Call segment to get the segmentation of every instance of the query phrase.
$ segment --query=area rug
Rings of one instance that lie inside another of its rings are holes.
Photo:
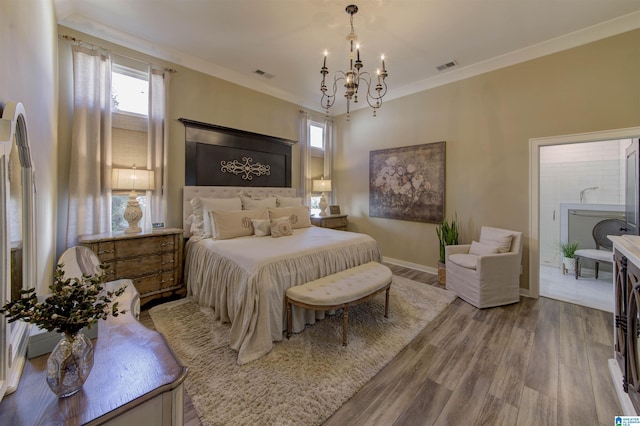
[[[288,424],[320,425],[327,419],[404,348],[419,332],[457,297],[451,292],[394,275],[390,295],[390,318],[384,318],[384,293],[365,303],[351,308],[349,312],[348,347],[342,347],[342,315],[341,311],[280,342],[276,342],[270,353],[257,360],[241,366],[236,364],[236,352],[228,346],[229,325],[212,319],[212,313],[185,299],[158,305],[149,311],[157,331],[163,333],[180,360],[190,370],[184,384],[203,425],[277,425]]]

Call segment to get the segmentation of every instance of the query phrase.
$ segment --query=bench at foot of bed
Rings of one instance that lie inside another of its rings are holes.
[[[392,280],[392,273],[389,268],[377,262],[370,262],[304,284],[287,289],[285,298],[287,317],[287,338],[290,337],[292,326],[291,306],[295,305],[302,308],[316,310],[324,310],[343,309],[343,346],[347,346],[348,314],[350,307],[361,303],[385,291],[385,317],[388,317],[389,301],[389,293]]]

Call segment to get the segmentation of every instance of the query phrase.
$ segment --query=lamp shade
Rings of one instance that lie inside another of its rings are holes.
[[[112,189],[119,190],[154,190],[154,171],[138,169],[128,169],[112,168]]]
[[[315,192],[330,192],[332,189],[331,184],[331,180],[313,180],[312,190]]]

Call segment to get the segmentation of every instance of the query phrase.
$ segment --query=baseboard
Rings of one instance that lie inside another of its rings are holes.
[[[383,261],[387,263],[412,269],[432,274],[437,275],[437,268],[427,266],[404,261],[392,258],[387,257],[383,257]]]

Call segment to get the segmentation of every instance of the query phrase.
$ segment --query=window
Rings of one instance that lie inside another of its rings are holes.
[[[131,68],[122,65],[114,64],[112,68],[112,108],[114,112],[127,112],[147,116],[148,114],[148,105],[149,85],[147,73]]]
[[[309,142],[311,177],[312,179],[319,179],[325,176],[326,172],[325,163],[325,125],[317,122],[309,121],[308,126]],[[310,198],[310,207],[313,213],[318,213],[320,210],[319,206],[320,194],[311,193]]]
[[[319,149],[324,151],[324,126],[319,125],[314,123],[310,123],[309,129],[310,139],[310,147]]]
[[[113,63],[112,71],[112,167],[117,168],[131,168],[135,165],[138,169],[147,169],[149,148],[148,135],[149,85],[148,71],[134,68],[137,64],[130,66]],[[129,227],[123,216],[129,198],[128,191],[114,190],[112,194],[112,208],[111,221],[112,231],[122,231]],[[145,207],[149,201],[144,193],[138,192],[138,200],[142,209],[146,211]]]

